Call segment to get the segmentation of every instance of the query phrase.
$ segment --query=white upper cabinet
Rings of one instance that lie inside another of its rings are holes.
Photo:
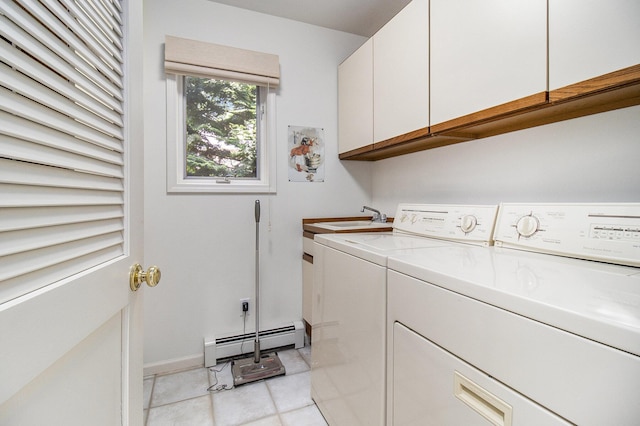
[[[338,67],[338,104],[339,126],[339,154],[374,144],[373,143],[373,40],[371,38],[357,50]]]
[[[430,50],[431,57],[430,62],[431,96],[430,125],[437,124],[547,90],[547,0],[431,0],[430,21],[431,29]]]
[[[423,128],[428,127],[429,89],[429,43],[429,0],[414,0],[373,36],[373,62],[374,118],[373,137],[375,143]]]
[[[618,0],[596,1],[572,0],[549,0],[549,85],[552,90],[595,77],[640,63],[640,0]]]

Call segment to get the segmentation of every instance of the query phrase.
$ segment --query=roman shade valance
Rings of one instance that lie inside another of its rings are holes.
[[[275,87],[279,85],[280,70],[279,65],[279,57],[275,55],[210,43],[170,36],[165,36],[165,71],[169,73],[209,78],[227,79],[257,85]]]

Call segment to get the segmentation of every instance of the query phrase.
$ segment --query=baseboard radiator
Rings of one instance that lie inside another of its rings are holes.
[[[204,339],[204,349],[205,367],[215,366],[220,360],[244,354],[252,354],[254,350],[255,332],[244,334],[218,337],[214,336]],[[305,333],[305,329],[302,321],[295,321],[288,325],[272,329],[260,331],[260,344],[261,352],[270,349],[288,346],[294,346],[296,349],[304,346]]]

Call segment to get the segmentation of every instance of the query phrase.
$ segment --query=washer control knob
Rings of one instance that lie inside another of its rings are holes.
[[[519,235],[523,237],[530,237],[538,231],[539,227],[539,220],[535,216],[531,215],[527,215],[520,218],[516,225],[516,229]]]
[[[477,224],[477,219],[475,216],[471,215],[464,215],[461,219],[460,223],[460,227],[462,231],[466,234],[471,232],[476,228]]]

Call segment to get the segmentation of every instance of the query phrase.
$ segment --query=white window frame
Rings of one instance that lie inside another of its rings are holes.
[[[256,108],[259,116],[265,108],[263,119],[257,119],[259,137],[257,143],[257,163],[258,177],[254,179],[223,179],[219,177],[186,177],[186,148],[183,85],[184,79],[182,75],[166,73],[167,139],[167,193],[276,193],[276,160],[275,103],[276,97],[274,88],[265,88],[266,96]]]

